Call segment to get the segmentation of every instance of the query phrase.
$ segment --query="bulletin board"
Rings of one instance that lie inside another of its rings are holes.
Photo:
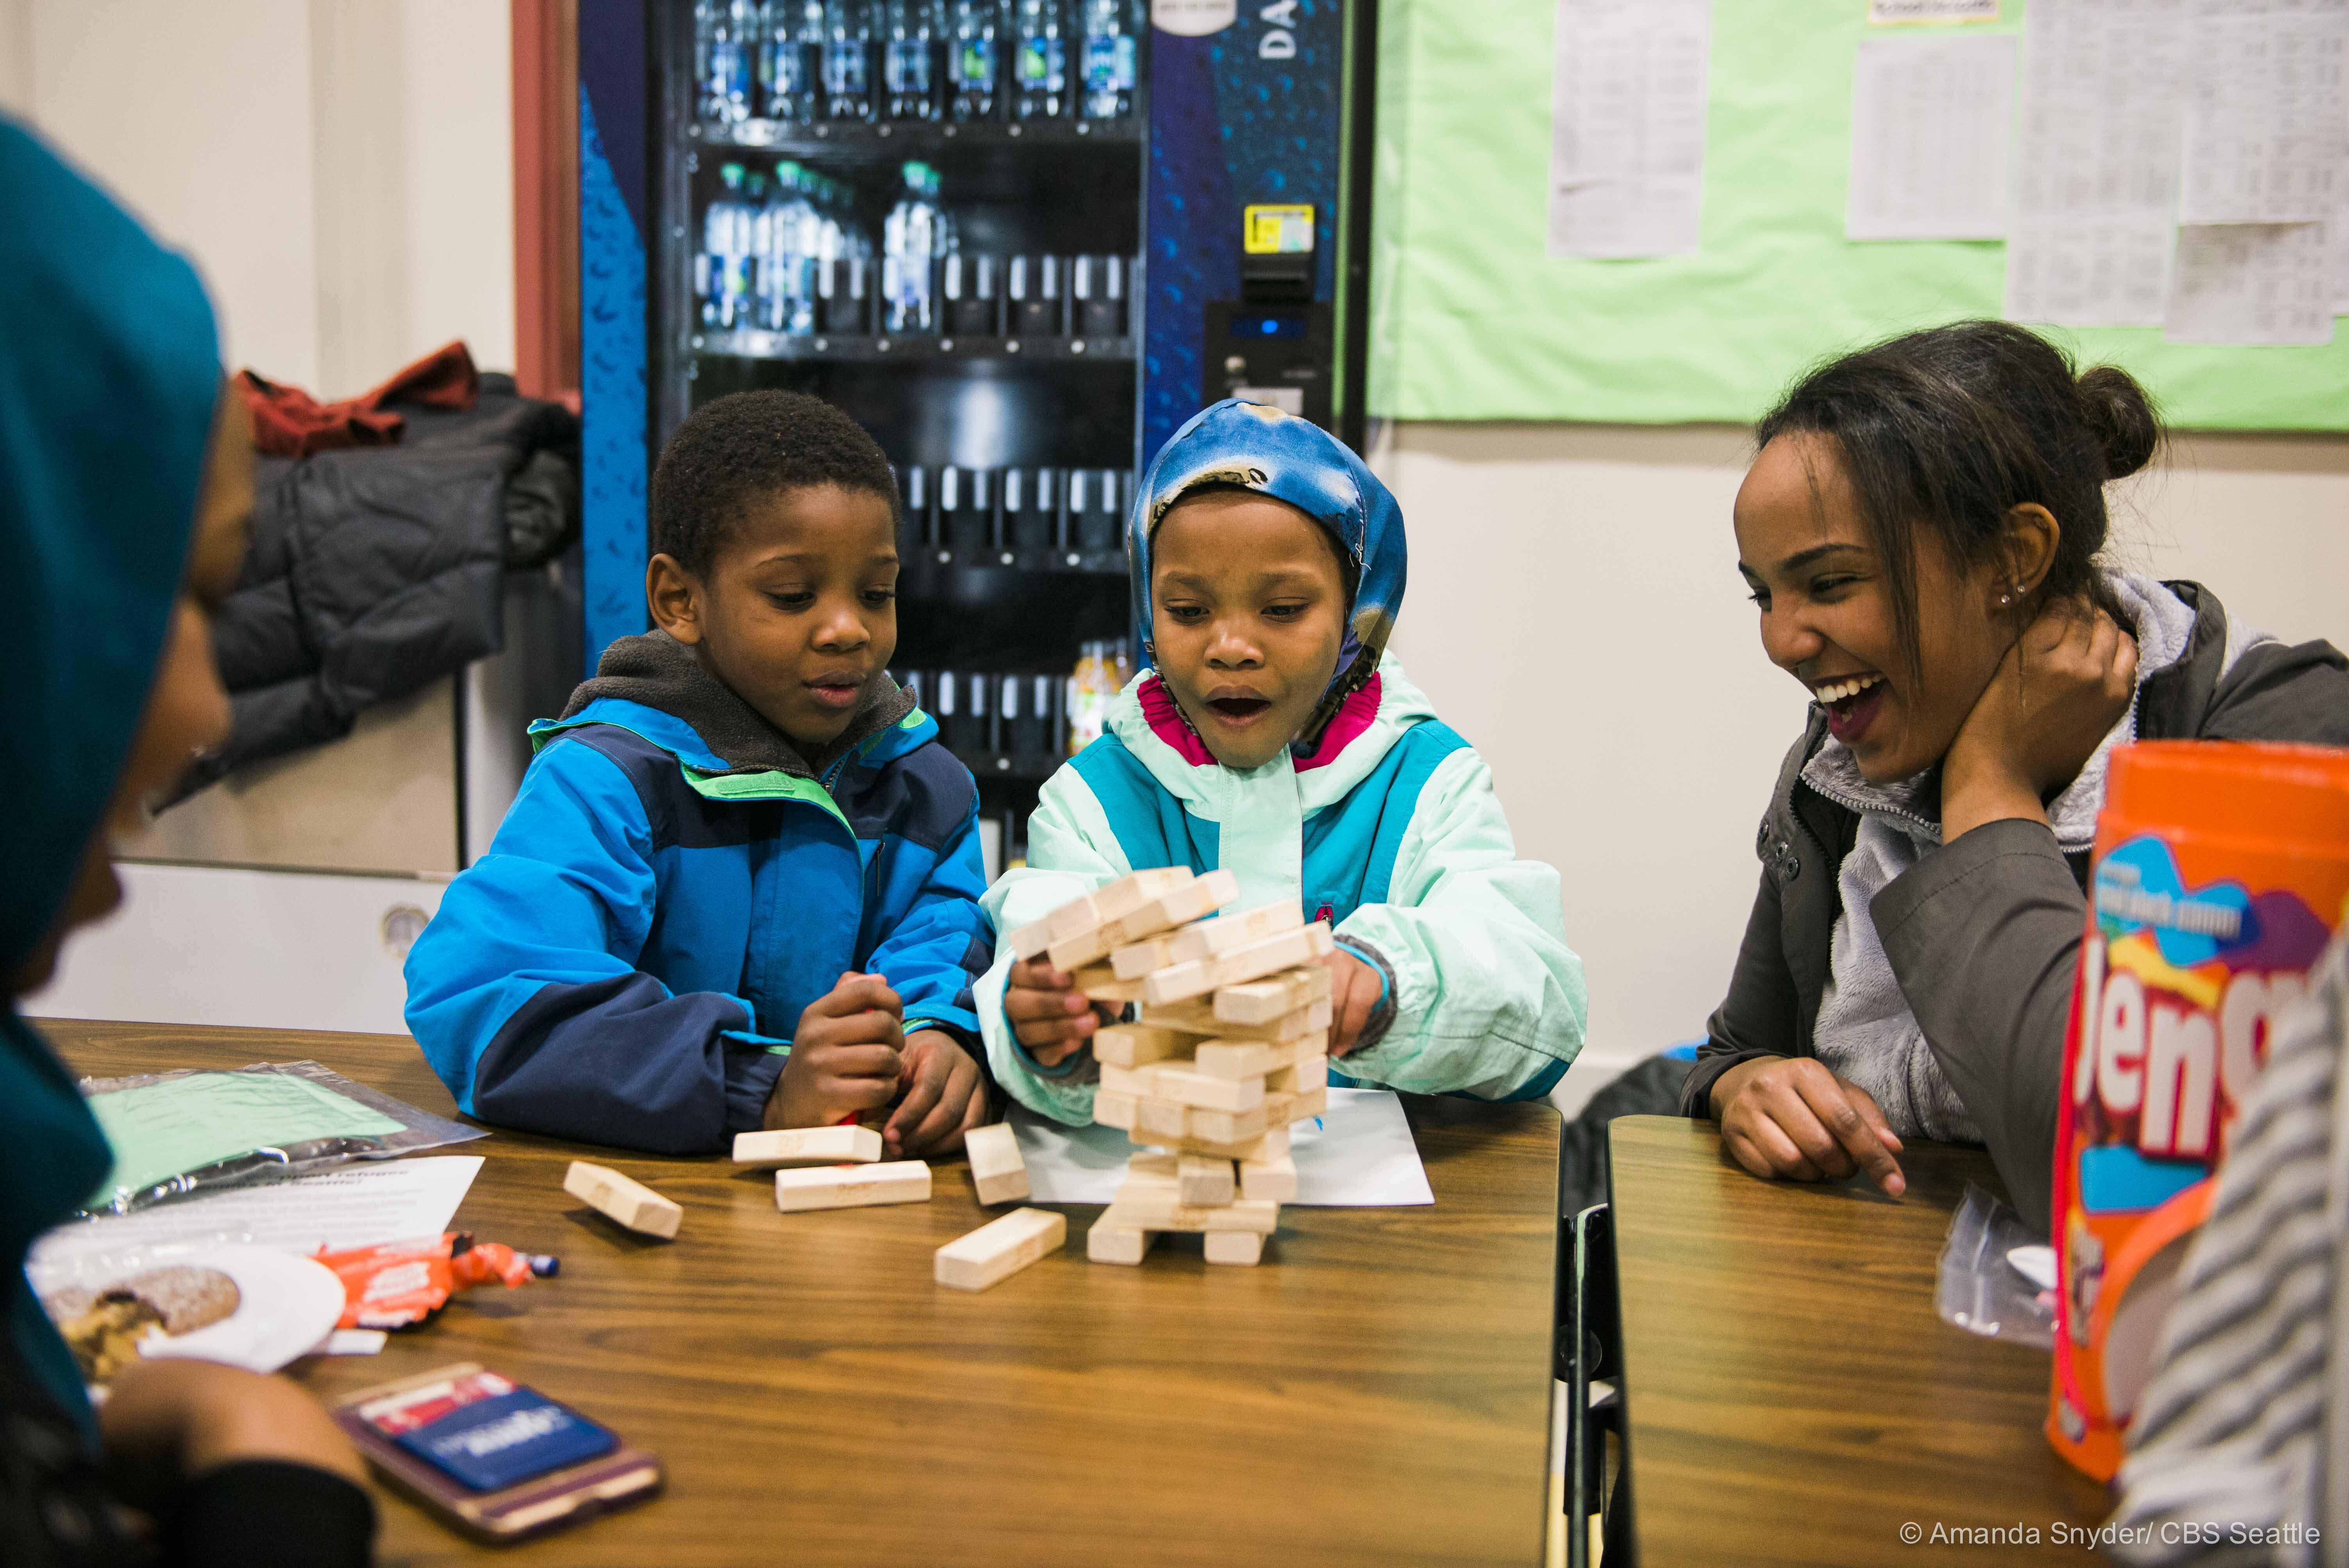
[[[1633,260],[1559,259],[1547,253],[1554,0],[1384,0],[1381,29],[1372,290],[1371,411],[1391,418],[1656,423],[1753,421],[1803,368],[1836,352],[1906,329],[2002,312],[2006,246],[1996,242],[1847,242],[1845,230],[1854,59],[1863,38],[2021,30],[2025,0],[2005,0],[1998,21],[1950,27],[1870,26],[1868,0],[1713,0],[1699,250],[1694,254]],[[2083,357],[2124,366],[2152,389],[2172,423],[2188,428],[2349,430],[2349,321],[2327,346],[2220,347],[2165,343],[2160,327],[2044,329]]]

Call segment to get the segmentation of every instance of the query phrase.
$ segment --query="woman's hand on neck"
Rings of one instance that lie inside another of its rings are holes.
[[[1940,817],[1945,844],[1988,822],[2013,819],[2047,823],[2045,803],[2074,780],[2134,700],[2137,662],[2137,640],[2105,611],[2091,605],[2062,601],[2044,607],[2002,659],[1942,760]]]

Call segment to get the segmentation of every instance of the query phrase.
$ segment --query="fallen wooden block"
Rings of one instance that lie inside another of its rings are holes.
[[[1096,1090],[1093,1106],[1093,1119],[1096,1123],[1131,1131],[1136,1127],[1138,1119],[1138,1101],[1133,1095]]]
[[[1195,997],[1164,1006],[1143,1006],[1141,1025],[1227,1040],[1278,1043],[1327,1030],[1332,1016],[1332,1004],[1325,997],[1257,1024],[1217,1018],[1211,997]]]
[[[1154,1198],[1129,1203],[1120,1199],[1104,1211],[1101,1222],[1120,1228],[1199,1233],[1249,1231],[1268,1234],[1277,1229],[1278,1204],[1244,1200],[1219,1206],[1193,1206]]]
[[[1243,1025],[1263,1023],[1325,1000],[1330,995],[1331,978],[1328,966],[1317,964],[1282,975],[1218,987],[1213,1005],[1214,1016],[1224,1023]],[[1329,1020],[1326,1016],[1313,1027],[1326,1027]]]
[[[1059,1212],[1030,1207],[1017,1210],[939,1248],[934,1253],[934,1274],[936,1284],[976,1293],[988,1288],[1062,1247],[1066,1235],[1066,1217]]]
[[[732,1157],[736,1163],[759,1169],[878,1161],[884,1151],[883,1137],[877,1130],[854,1123],[834,1126],[741,1132],[735,1137]]]
[[[1007,1124],[998,1123],[973,1129],[965,1135],[965,1147],[978,1202],[988,1205],[1025,1199],[1030,1195],[1030,1180],[1014,1130]]]
[[[568,1165],[564,1183],[564,1191],[626,1229],[663,1239],[674,1239],[681,1225],[682,1211],[680,1205],[616,1171],[591,1162],[574,1161]]]
[[[1329,953],[1334,947],[1328,923],[1318,923],[1236,947],[1225,953],[1158,971],[1148,976],[1143,995],[1147,1004],[1163,1005],[1229,986],[1246,984],[1292,967],[1309,964]]]
[[[930,1167],[921,1161],[905,1161],[846,1167],[809,1168],[777,1171],[776,1195],[778,1210],[789,1212],[923,1202],[932,1197]]]
[[[1254,1266],[1260,1262],[1265,1241],[1264,1235],[1250,1232],[1209,1232],[1202,1238],[1206,1262],[1211,1264]]]
[[[1175,886],[1086,931],[1056,940],[1046,951],[1055,967],[1065,970],[1107,959],[1115,950],[1205,916],[1238,896],[1236,875],[1220,870]]]
[[[1087,1233],[1087,1252],[1089,1260],[1095,1263],[1138,1265],[1155,1241],[1155,1233],[1108,1222],[1106,1211]]]
[[[1195,1037],[1180,1031],[1139,1025],[1119,1025],[1098,1029],[1092,1038],[1095,1059],[1104,1065],[1131,1068],[1142,1067],[1154,1061],[1190,1055],[1195,1042]]]
[[[1177,1156],[1177,1198],[1182,1204],[1206,1207],[1230,1204],[1238,1196],[1233,1161],[1187,1153]]]
[[[1198,1041],[1193,1051],[1193,1070],[1209,1077],[1236,1079],[1262,1078],[1276,1070],[1294,1065],[1294,1053],[1284,1048],[1277,1054],[1274,1047],[1265,1042],[1244,1042],[1213,1039]]]
[[[1236,1079],[1212,1077],[1188,1069],[1187,1065],[1175,1061],[1154,1063],[1137,1069],[1102,1065],[1101,1087],[1113,1093],[1131,1093],[1142,1099],[1158,1099],[1216,1110],[1245,1111],[1262,1104],[1265,1091],[1263,1078]]]
[[[1289,1202],[1295,1200],[1298,1183],[1297,1171],[1293,1159],[1284,1153],[1277,1158],[1242,1161],[1237,1166],[1240,1195],[1249,1200]]]
[[[1287,1126],[1297,1121],[1326,1114],[1328,1091],[1326,1087],[1288,1094],[1268,1094],[1263,1110],[1268,1125]]]

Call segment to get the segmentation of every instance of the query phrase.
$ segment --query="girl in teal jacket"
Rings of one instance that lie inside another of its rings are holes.
[[[1127,535],[1134,613],[1150,665],[1113,702],[1106,733],[1048,780],[1029,826],[1028,864],[997,882],[982,905],[999,933],[1016,931],[1078,895],[1140,869],[1174,864],[1236,874],[1239,910],[1287,900],[1335,930],[1330,1083],[1526,1099],[1549,1092],[1580,1047],[1588,1003],[1580,962],[1566,943],[1557,872],[1518,857],[1484,759],[1434,713],[1385,648],[1406,580],[1404,527],[1394,499],[1352,452],[1313,425],[1263,406],[1226,399],[1194,418],[1161,450],[1138,488]],[[1096,1071],[1086,1042],[1103,1019],[1042,959],[1018,965],[1004,944],[976,990],[977,1009],[997,1079],[1031,1109],[1073,1125],[1090,1120]]]

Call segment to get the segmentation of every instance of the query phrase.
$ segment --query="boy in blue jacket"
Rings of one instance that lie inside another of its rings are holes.
[[[407,962],[407,1023],[465,1113],[520,1129],[660,1152],[714,1150],[738,1131],[877,1118],[893,1158],[951,1150],[988,1109],[971,986],[992,959],[972,776],[936,742],[938,727],[885,672],[895,646],[897,492],[893,469],[868,433],[821,399],[769,390],[721,397],[693,412],[664,449],[651,488],[655,554],[646,578],[655,632],[615,642],[559,718],[532,725],[536,756],[487,854],[454,881]]]

